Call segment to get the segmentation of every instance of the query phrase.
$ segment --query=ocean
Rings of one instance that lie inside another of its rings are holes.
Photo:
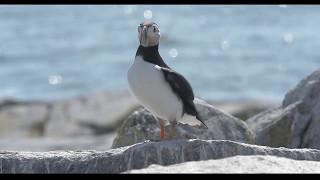
[[[205,99],[224,101],[243,100],[251,99],[260,100],[281,101],[287,91],[295,87],[300,80],[320,67],[320,5],[270,5],[266,6],[258,5],[0,5],[0,99],[12,98],[27,101],[40,100],[52,100],[63,99],[99,91],[116,91],[128,89],[127,76],[127,71],[133,61],[138,45],[137,28],[139,23],[148,18],[160,25],[161,37],[159,52],[168,65],[186,77],[192,86],[196,96]]]

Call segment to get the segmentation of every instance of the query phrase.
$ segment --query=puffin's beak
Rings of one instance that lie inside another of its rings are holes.
[[[147,27],[145,25],[143,28],[144,37],[146,38],[147,36]]]

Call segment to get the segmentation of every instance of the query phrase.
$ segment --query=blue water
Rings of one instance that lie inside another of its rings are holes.
[[[127,70],[133,61],[138,44],[137,31],[137,25],[145,19],[144,14],[148,10],[152,11],[152,20],[159,24],[162,35],[160,47],[160,53],[169,66],[181,73],[188,79],[192,86],[196,95],[205,99],[224,100],[254,99],[281,100],[287,91],[295,86],[301,79],[320,67],[320,6],[281,6],[277,5],[265,6],[242,5],[180,6],[169,5],[151,6],[109,6],[90,6],[82,5],[67,6],[21,5],[9,6],[1,5],[0,13],[0,98],[16,98],[26,100],[44,100],[61,99],[102,90],[120,90],[128,88],[126,77]]]

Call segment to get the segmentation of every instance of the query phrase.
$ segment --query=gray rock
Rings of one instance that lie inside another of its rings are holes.
[[[191,161],[198,161],[214,159],[219,159],[239,155],[269,155],[288,158],[298,160],[305,160],[320,161],[320,150],[306,149],[297,149],[275,148],[253,145],[225,140],[195,140],[171,140],[159,142],[147,142],[139,143],[134,145],[106,151],[62,151],[40,152],[26,152],[0,151],[0,173],[118,173],[127,171],[133,169],[140,169],[145,168],[152,164],[157,164],[165,166]]]
[[[199,139],[212,140],[216,139],[225,140],[230,140],[249,143],[254,143],[254,137],[252,132],[250,131],[245,122],[232,116],[217,109],[211,105],[204,102],[198,99],[195,103],[199,113],[202,118],[209,129],[207,129],[202,125],[192,125],[181,123],[179,122],[177,126],[177,138],[188,139]],[[118,134],[113,143],[112,148],[116,148],[130,145],[147,140],[156,140],[160,138],[160,127],[157,119],[152,116],[152,114],[142,107],[141,109],[135,112],[131,115],[128,118],[121,126],[118,131]],[[165,128],[166,133],[170,131],[170,127],[168,124]],[[185,122],[188,121],[192,121],[191,117],[190,119],[186,118]],[[197,119],[193,119],[194,122],[199,122]]]
[[[246,121],[250,129],[254,132],[255,136],[255,143],[259,145],[264,145],[274,147],[288,147],[293,141],[293,137],[292,126],[294,118],[293,117],[295,111],[300,103],[295,103],[285,108],[279,107],[270,109],[256,115]]]
[[[76,97],[71,99],[49,102],[22,102],[11,100],[0,100],[0,137],[5,138],[9,137],[11,138],[16,137],[17,139],[23,137],[50,137],[54,138],[63,137],[71,137],[87,135],[97,135],[115,132],[116,129],[129,114],[138,108],[137,101],[132,97],[128,91],[121,91],[119,92],[101,92],[84,96]]]
[[[281,146],[292,148],[311,148],[320,149],[320,136],[319,132],[320,126],[320,70],[314,72],[299,83],[295,88],[288,92],[281,106],[277,108],[268,110],[257,115],[247,120],[248,125],[256,135],[256,143],[258,144],[276,147]]]
[[[320,149],[320,136],[319,132],[320,124],[320,70],[317,70],[307,77],[301,81],[299,83],[294,89],[287,93],[283,102],[283,106],[284,108],[294,103],[299,103],[298,107],[294,113],[293,118],[294,118],[292,126],[293,134],[293,141],[289,147],[308,148],[313,148]]]
[[[13,101],[3,101],[0,106],[0,137],[4,138],[9,137],[11,138],[16,137],[16,138],[23,137],[35,137],[42,136],[44,132],[44,126],[48,119],[48,115],[50,107],[47,103],[24,103]]]
[[[132,97],[128,91],[121,92],[101,92],[94,94],[79,97],[69,100],[62,101],[54,103],[52,108],[51,115],[45,130],[45,136],[56,137],[73,136],[84,135],[88,135],[104,133],[108,133],[116,130],[116,128],[122,121],[130,113],[136,109],[138,105],[136,100]]]
[[[286,94],[284,99],[283,102],[283,107],[285,107],[298,101],[307,101],[309,102],[317,100],[313,98],[319,98],[320,88],[320,69],[318,70],[317,70],[312,73],[305,78],[301,80],[295,88],[291,90]]]
[[[147,168],[142,169],[138,170],[132,170],[124,173],[138,173],[142,174],[151,173],[200,173],[259,173],[295,173],[293,174],[302,173],[320,173],[320,162],[308,161],[294,160],[282,157],[270,156],[255,155],[253,156],[237,156],[221,159],[215,160],[197,161],[187,162],[179,164],[167,166],[155,165],[151,165]]]

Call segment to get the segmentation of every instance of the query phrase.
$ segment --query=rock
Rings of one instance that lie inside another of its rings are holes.
[[[140,169],[145,168],[152,164],[156,164],[166,166],[191,161],[199,161],[223,158],[240,155],[269,155],[288,158],[296,160],[303,160],[320,161],[320,150],[308,149],[297,149],[273,148],[248,144],[225,140],[200,140],[196,139],[190,140],[181,140],[170,140],[159,142],[143,142],[134,145],[106,151],[62,151],[40,152],[26,152],[4,151],[0,151],[0,173],[118,173],[127,171],[133,169]]]
[[[302,80],[295,88],[287,93],[280,107],[263,112],[247,120],[248,125],[252,131],[254,131],[256,135],[256,143],[262,145],[276,147],[280,146],[292,148],[311,148],[320,149],[320,136],[319,132],[320,126],[320,70],[318,70]]]
[[[19,102],[13,99],[0,99],[0,111],[2,108],[6,108],[10,106],[21,104],[21,102]]]
[[[313,102],[318,102],[320,101],[316,101],[319,97],[320,99],[319,93],[320,95],[320,69],[316,71],[315,71],[305,78],[301,80],[295,88],[291,90],[286,94],[284,99],[283,102],[283,107],[285,107],[298,101]]]
[[[177,138],[188,139],[199,139],[212,140],[216,139],[225,140],[230,140],[249,143],[254,143],[254,137],[252,132],[250,131],[245,122],[219,110],[201,100],[197,100],[195,104],[198,111],[200,115],[209,129],[206,129],[202,124],[193,126],[188,124],[184,124],[179,122],[177,126]],[[160,127],[157,119],[154,118],[150,112],[143,108],[139,109],[141,110],[136,111],[128,117],[126,121],[122,124],[118,131],[118,134],[113,143],[112,148],[116,148],[130,145],[147,140],[155,140],[160,138]],[[165,128],[166,133],[170,131],[170,127],[168,124]],[[193,121],[199,122],[194,119]]]
[[[48,120],[48,115],[50,107],[47,103],[25,103],[14,101],[3,101],[0,106],[0,137],[2,138],[11,137],[9,138],[18,137],[36,137],[44,135],[44,128],[45,124]]]
[[[262,173],[320,173],[320,162],[308,161],[294,160],[282,157],[270,156],[255,155],[253,156],[238,156],[230,157],[222,159],[215,160],[197,161],[187,162],[179,164],[167,166],[155,165],[151,165],[147,168],[142,169],[138,170],[132,170],[124,173],[189,173],[251,173],[255,173],[253,174]]]
[[[111,133],[117,130],[116,129],[129,114],[138,108],[137,101],[132,97],[128,91],[121,91],[119,92],[101,92],[84,96],[76,97],[71,99],[49,102],[23,102],[12,100],[0,100],[0,137],[4,138],[11,137],[9,138],[15,137],[19,138],[32,137],[70,137],[88,135],[97,135]]]
[[[289,147],[293,140],[292,126],[294,118],[293,115],[299,104],[300,103],[296,103],[284,108],[280,107],[272,108],[256,115],[246,121],[250,129],[254,132],[255,136],[255,144],[262,145],[274,147]]]
[[[320,69],[310,75],[305,78],[292,90],[287,93],[283,102],[283,106],[284,108],[294,103],[299,103],[298,107],[294,113],[293,119],[294,118],[292,126],[293,141],[289,147],[298,148],[311,148],[320,149],[320,135],[319,131],[320,125]]]
[[[90,135],[95,134],[108,133],[116,130],[116,129],[122,121],[130,113],[135,110],[138,106],[137,101],[133,98],[127,90],[123,92],[102,92],[86,96],[83,96],[72,99],[54,103],[48,123],[45,130],[45,135],[52,137],[74,136],[83,135]]]

